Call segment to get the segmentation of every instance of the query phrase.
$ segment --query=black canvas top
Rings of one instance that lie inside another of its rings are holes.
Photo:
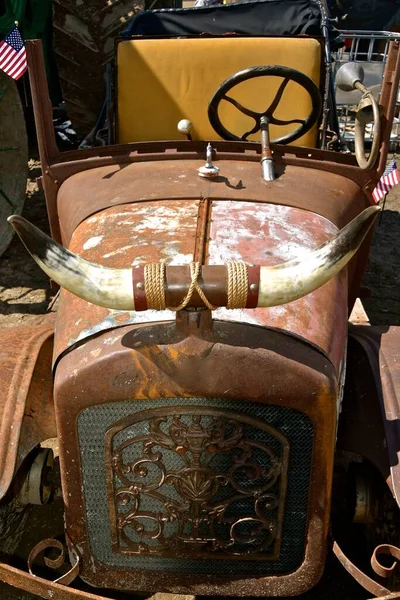
[[[307,34],[313,36],[322,36],[322,23],[321,4],[315,0],[262,0],[207,7],[180,9],[164,9],[142,12],[133,19],[123,35],[127,37],[140,35],[147,36],[189,36],[202,34],[219,35],[230,33],[259,36],[278,36]],[[332,42],[338,36],[338,32],[332,28]]]
[[[380,31],[384,30],[389,31],[395,26],[400,25],[400,4],[399,0],[369,0],[368,2],[364,0],[328,0],[328,6],[332,16],[339,18],[338,27],[344,30],[363,30]]]

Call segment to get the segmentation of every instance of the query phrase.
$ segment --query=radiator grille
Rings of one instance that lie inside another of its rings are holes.
[[[304,557],[308,494],[312,455],[313,431],[311,422],[305,414],[288,408],[241,401],[195,398],[172,398],[146,401],[128,401],[99,405],[83,410],[78,419],[78,433],[82,464],[83,488],[90,545],[93,556],[100,561],[114,567],[230,576],[237,574],[239,559],[241,575],[270,575],[290,572],[299,567]]]

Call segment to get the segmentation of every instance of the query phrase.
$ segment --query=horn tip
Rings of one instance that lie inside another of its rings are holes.
[[[365,222],[370,223],[371,226],[373,222],[374,222],[377,216],[382,210],[382,208],[378,205],[373,205],[364,210],[365,218]]]
[[[7,220],[14,229],[27,249],[34,258],[38,254],[40,249],[46,246],[46,236],[32,224],[24,218],[18,215],[11,215]]]
[[[26,220],[22,217],[18,215],[12,215],[7,218],[8,223],[14,227],[16,230],[18,227],[18,226],[22,227],[26,224]]]

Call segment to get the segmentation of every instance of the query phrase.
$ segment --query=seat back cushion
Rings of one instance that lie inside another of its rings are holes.
[[[207,113],[209,101],[222,82],[237,72],[253,66],[270,65],[279,65],[293,68],[305,74],[319,87],[321,70],[321,46],[317,39],[310,38],[227,38],[135,39],[120,41],[117,50],[117,129],[119,144],[140,141],[175,140],[184,138],[177,130],[177,123],[182,119],[188,119],[193,123],[193,140],[213,140],[220,139],[211,126]],[[271,103],[283,79],[274,76],[257,78],[239,84],[228,94],[247,108],[263,112]],[[290,81],[273,116],[281,120],[304,119],[312,109],[309,94],[298,84]],[[219,110],[220,117],[224,126],[234,134],[240,136],[254,127],[254,121],[229,103],[222,99]],[[317,139],[317,125],[297,141],[296,145],[315,147]],[[271,125],[271,138],[279,137],[297,128],[298,124],[281,126]],[[248,138],[252,140],[260,140],[260,132]]]

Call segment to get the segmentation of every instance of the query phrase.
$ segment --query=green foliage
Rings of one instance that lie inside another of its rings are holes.
[[[17,21],[22,34],[25,39],[45,38],[45,33],[50,17],[51,19],[52,0],[3,0],[5,6],[5,10],[4,14],[0,16],[0,35],[5,35],[11,30]]]

